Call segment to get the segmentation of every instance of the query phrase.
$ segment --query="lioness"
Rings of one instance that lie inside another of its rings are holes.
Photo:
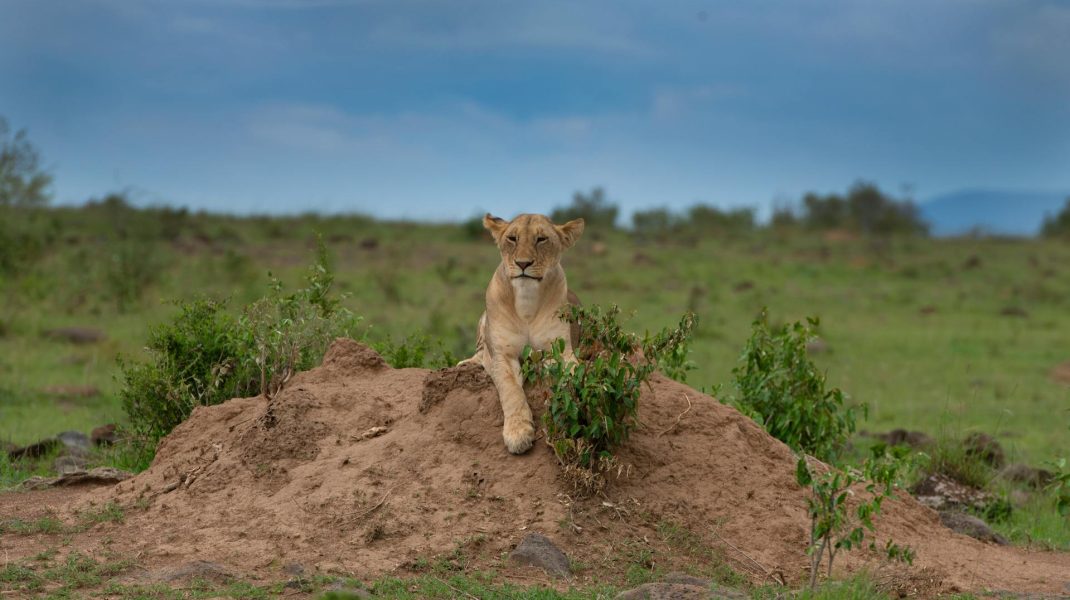
[[[533,445],[535,431],[531,411],[524,392],[518,357],[527,344],[538,350],[546,350],[558,337],[565,340],[565,359],[575,361],[573,349],[578,342],[578,327],[571,327],[557,315],[566,302],[578,304],[578,298],[568,290],[565,274],[560,262],[561,253],[574,244],[584,230],[584,219],[577,219],[558,226],[542,215],[523,214],[508,222],[487,213],[482,224],[492,235],[500,250],[502,261],[494,273],[486,293],[486,310],[479,320],[476,354],[459,364],[480,363],[495,382],[504,415],[503,437],[507,450],[520,455]]]

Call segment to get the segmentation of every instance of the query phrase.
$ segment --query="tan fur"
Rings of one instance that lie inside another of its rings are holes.
[[[566,302],[579,303],[578,298],[569,291],[564,271],[560,264],[561,253],[575,243],[584,229],[584,219],[573,220],[563,225],[556,225],[543,215],[523,214],[508,222],[487,214],[482,221],[498,245],[502,259],[490,282],[486,294],[486,309],[479,322],[476,353],[460,364],[475,362],[482,365],[493,380],[498,391],[504,415],[503,437],[508,450],[517,455],[531,448],[535,435],[533,419],[523,388],[518,357],[527,344],[536,350],[547,350],[553,341],[560,338],[566,341],[565,358],[574,361],[573,347],[578,337],[578,330],[559,318],[558,312]]]

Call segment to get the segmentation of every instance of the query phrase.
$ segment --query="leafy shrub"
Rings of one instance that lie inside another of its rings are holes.
[[[459,360],[450,352],[443,349],[440,341],[433,341],[424,334],[415,333],[407,336],[398,342],[394,342],[389,336],[383,340],[372,343],[372,347],[394,368],[439,368],[453,366]]]
[[[1053,470],[1052,479],[1046,487],[1054,497],[1056,501],[1056,506],[1059,513],[1064,516],[1070,516],[1070,469],[1066,458],[1059,458],[1047,463]]]
[[[815,338],[812,330],[820,324],[816,318],[807,318],[807,325],[799,322],[779,328],[770,327],[765,309],[752,325],[752,332],[740,360],[743,364],[732,370],[738,395],[731,400],[737,408],[760,424],[772,435],[798,451],[805,452],[827,461],[838,454],[856,428],[856,418],[859,408],[864,412],[866,407],[845,406],[845,395],[838,388],[826,389],[826,375],[819,371],[807,354],[806,345]]]
[[[306,278],[306,286],[290,294],[284,294],[280,283],[274,279],[269,295],[246,306],[238,317],[226,311],[226,302],[204,299],[179,304],[179,313],[173,322],[156,327],[151,332],[147,346],[151,356],[147,362],[125,362],[121,364],[122,378],[121,400],[135,433],[145,442],[154,443],[187,418],[195,406],[217,404],[231,398],[260,394],[273,398],[294,372],[312,367],[319,363],[330,342],[336,337],[350,335],[359,320],[340,305],[338,299],[328,295],[334,278],[327,264],[326,251],[321,242],[319,253]]]
[[[873,518],[879,514],[884,500],[893,494],[901,472],[908,466],[909,461],[903,460],[909,451],[902,448],[893,448],[890,454],[882,444],[874,448],[873,456],[865,462],[861,471],[829,469],[819,475],[811,469],[805,456],[799,456],[796,469],[796,480],[799,485],[810,488],[812,494],[807,500],[808,512],[811,518],[811,537],[807,552],[811,555],[810,576],[810,588],[814,588],[823,558],[827,555],[827,569],[830,577],[835,557],[839,551],[861,546],[867,531],[875,532]],[[889,539],[884,547],[885,554],[891,559],[912,563],[915,555],[913,550],[899,545]],[[862,484],[868,497],[858,499],[852,515],[847,501],[853,496],[851,488],[857,484]],[[870,550],[877,551],[876,541],[870,541]]]
[[[227,303],[206,299],[179,304],[179,315],[171,322],[151,329],[147,346],[152,358],[146,362],[120,362],[123,386],[118,396],[135,432],[154,442],[165,435],[189,416],[195,406],[217,404],[233,397],[251,395],[257,381],[252,372],[239,370],[244,366],[240,358],[246,355],[250,342],[237,325],[237,320],[225,311]]]
[[[624,332],[617,318],[621,310],[615,306],[605,312],[598,306],[585,307],[569,305],[562,309],[562,318],[581,325],[581,339],[576,352],[579,362],[567,362],[564,357],[565,341],[560,339],[554,342],[549,351],[533,353],[529,346],[522,355],[522,371],[526,382],[544,386],[549,403],[543,417],[546,438],[566,472],[579,491],[593,492],[605,485],[605,474],[615,469],[620,473],[624,467],[615,461],[611,451],[625,442],[635,425],[641,386],[657,368],[660,359],[677,354],[690,335],[694,325],[694,315],[686,314],[676,329],[666,329],[655,335],[642,337]]]
[[[338,337],[351,335],[358,321],[349,310],[339,307],[338,300],[327,296],[333,276],[323,262],[317,262],[308,278],[308,285],[292,294],[284,295],[280,281],[273,280],[271,294],[248,305],[239,320],[239,331],[252,339],[252,353],[249,348],[240,359],[243,371],[250,369],[259,374],[259,392],[268,398],[273,398],[298,371],[306,370],[318,365],[332,341]]]

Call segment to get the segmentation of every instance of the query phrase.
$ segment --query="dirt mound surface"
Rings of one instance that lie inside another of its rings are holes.
[[[108,531],[113,543],[164,564],[206,559],[238,572],[267,576],[288,562],[370,578],[440,560],[456,568],[492,567],[502,572],[530,567],[510,566],[504,558],[528,532],[545,533],[570,556],[577,578],[619,580],[638,557],[665,569],[707,566],[724,560],[758,582],[768,574],[797,584],[805,575],[809,523],[805,508],[806,492],[795,483],[793,452],[734,409],[677,382],[657,376],[641,398],[641,424],[619,456],[632,467],[630,475],[613,481],[602,498],[572,499],[549,446],[539,442],[526,456],[510,456],[501,439],[502,415],[494,387],[477,366],[435,371],[389,368],[375,352],[350,340],[337,340],[320,368],[296,376],[272,402],[258,396],[201,408],[162,442],[152,468],[112,488],[93,492],[89,500],[139,507]],[[948,531],[934,512],[905,495],[885,505],[876,540],[912,545],[918,554],[914,567],[885,565],[876,553],[848,552],[836,570],[871,569],[909,595],[984,589],[1060,594],[1070,579],[1070,555],[1032,552],[986,544]]]

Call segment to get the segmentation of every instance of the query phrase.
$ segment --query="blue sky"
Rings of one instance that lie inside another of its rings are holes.
[[[647,2],[286,0],[78,1],[0,0],[0,112],[16,127],[28,129],[54,174],[57,202],[77,202],[115,190],[130,189],[138,201],[239,212],[361,211],[389,217],[458,219],[486,209],[506,216],[524,209],[545,211],[567,201],[573,191],[601,184],[625,210],[658,205],[681,207],[696,203],[759,206],[797,198],[807,190],[834,191],[864,177],[897,194],[908,185],[920,199],[963,188],[1070,190],[1070,3],[1017,0]]]

